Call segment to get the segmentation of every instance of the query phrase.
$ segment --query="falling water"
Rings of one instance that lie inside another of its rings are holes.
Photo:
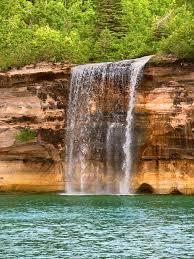
[[[107,169],[110,168],[109,172],[114,170],[120,172],[122,172],[122,163],[119,162],[124,160],[123,159],[123,152],[122,147],[124,140],[124,138],[125,124],[120,122],[110,122],[112,123],[108,123],[107,129],[106,140],[106,161]],[[107,193],[112,193],[113,188],[112,184],[113,185],[112,181],[111,181],[107,183]],[[120,192],[119,187],[117,191],[114,192],[118,193]],[[115,178],[116,176],[117,175],[113,176]]]
[[[145,56],[147,57],[140,58],[135,61],[131,66],[131,70],[130,89],[130,93],[128,110],[126,119],[127,123],[125,134],[125,143],[123,147],[124,152],[125,156],[124,167],[124,172],[125,170],[123,181],[122,179],[120,187],[120,192],[123,194],[129,194],[130,192],[130,175],[132,167],[132,143],[133,137],[132,139],[133,129],[133,111],[135,106],[136,92],[136,87],[141,76],[142,69],[152,56]]]
[[[100,193],[115,192],[125,194],[129,193],[129,187],[132,159],[131,149],[132,139],[132,133],[133,111],[135,103],[135,89],[143,67],[147,63],[151,56],[133,60],[125,60],[120,62],[92,64],[78,66],[72,69],[72,74],[68,112],[68,122],[67,127],[68,131],[67,142],[67,169],[66,177],[67,181],[66,188],[66,193],[85,193],[89,192],[96,193]],[[115,141],[111,138],[114,128],[120,125],[118,113],[112,114],[107,108],[108,104],[106,98],[108,92],[111,87],[115,89],[122,89],[123,92],[130,92],[125,133],[123,134],[119,133],[114,136]],[[119,134],[124,136],[126,140],[120,141],[120,156],[123,157],[120,162],[124,165],[122,170],[122,165],[120,171],[119,186],[111,190],[109,180],[109,186],[105,186],[108,176],[103,172],[107,170],[107,162],[105,161],[111,151],[110,142],[113,147]]]

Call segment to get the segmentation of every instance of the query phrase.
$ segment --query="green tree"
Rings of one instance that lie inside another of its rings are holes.
[[[126,31],[126,29],[123,17],[122,1],[120,0],[97,0],[96,3],[97,23],[97,31],[98,33],[103,30],[107,28],[108,29],[112,32],[118,37],[120,37],[124,35]]]
[[[107,61],[111,61],[117,59],[119,59],[118,55],[119,53],[119,49],[120,47],[118,38],[108,29],[107,28],[103,30],[102,30],[97,41],[95,45],[95,51],[94,56],[97,60],[106,62]]]
[[[164,35],[160,40],[158,44],[158,52],[173,54],[179,57],[183,58],[185,57],[189,58],[194,58],[194,10],[191,6],[187,6],[183,5],[174,12],[174,16],[168,21],[162,29],[163,29],[164,33]]]

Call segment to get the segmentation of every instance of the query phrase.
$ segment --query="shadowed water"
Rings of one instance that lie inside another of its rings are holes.
[[[0,195],[0,258],[4,259],[27,258],[55,259],[64,258],[137,258],[139,259],[150,258],[156,259],[161,258],[194,258],[194,250],[193,245],[194,241],[193,232],[194,223],[193,214],[193,197],[177,196],[85,196],[34,195],[33,195]]]

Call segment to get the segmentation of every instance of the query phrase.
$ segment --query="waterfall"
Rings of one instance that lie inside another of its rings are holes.
[[[68,108],[67,132],[66,179],[66,193],[105,193],[109,192],[125,194],[129,193],[131,167],[132,163],[132,151],[131,153],[132,137],[133,113],[135,102],[135,89],[141,74],[143,68],[150,58],[150,56],[137,59],[95,64],[80,65],[72,69],[70,93]],[[118,91],[122,93],[123,101],[129,94],[129,101],[128,108],[122,106],[117,99],[117,105],[112,104],[108,99],[112,98],[114,102],[118,97]],[[109,154],[116,143],[117,145],[112,156],[113,161],[117,170],[111,164],[106,161],[110,156]],[[127,108],[128,109],[126,123],[125,132],[122,133],[123,115]],[[119,176],[114,174],[119,171]],[[119,126],[121,130],[114,130],[118,128]],[[117,184],[115,179],[119,179]],[[119,163],[123,165],[120,168]],[[116,149],[120,149],[119,153]],[[112,111],[117,109],[117,112]],[[114,141],[111,137],[114,136]]]
[[[125,156],[124,167],[124,177],[122,181],[121,180],[121,185],[120,192],[123,194],[129,194],[130,192],[130,175],[132,167],[132,154],[133,126],[133,111],[135,106],[136,92],[136,87],[140,78],[142,70],[145,65],[150,59],[153,56],[147,56],[142,58],[136,59],[136,60],[131,66],[131,71],[130,88],[130,92],[129,103],[126,121],[127,122],[125,134],[125,143],[123,147],[124,152]]]

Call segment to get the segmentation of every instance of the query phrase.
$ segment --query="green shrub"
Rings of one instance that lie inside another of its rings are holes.
[[[37,133],[31,129],[29,128],[27,128],[23,130],[16,134],[15,138],[17,142],[24,142],[32,140],[36,138],[37,137]]]
[[[159,43],[158,46],[158,51],[160,52],[172,54],[182,58],[189,57],[194,57],[194,19],[193,12],[186,7],[184,6],[185,7],[178,8],[178,9],[174,16],[167,23],[162,29],[165,36],[161,38]]]

